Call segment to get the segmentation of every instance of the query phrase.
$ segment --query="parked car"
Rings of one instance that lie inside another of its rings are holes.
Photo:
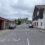
[[[16,28],[16,24],[10,24],[9,27],[9,29],[15,29]]]
[[[33,25],[32,24],[28,24],[29,28],[33,28]]]

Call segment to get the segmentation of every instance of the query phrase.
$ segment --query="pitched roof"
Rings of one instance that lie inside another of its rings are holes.
[[[45,5],[36,5],[35,7],[43,9],[45,9]]]
[[[1,20],[8,22],[15,22],[15,20],[12,21],[2,17],[0,17],[0,21]]]
[[[10,20],[0,17],[0,20],[7,21],[8,21]]]

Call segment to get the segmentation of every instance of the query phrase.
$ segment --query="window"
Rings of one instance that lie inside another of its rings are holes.
[[[41,21],[41,25],[42,27],[42,23]]]
[[[36,23],[35,21],[35,25],[36,27]]]
[[[37,21],[37,25],[38,27],[38,23]]]

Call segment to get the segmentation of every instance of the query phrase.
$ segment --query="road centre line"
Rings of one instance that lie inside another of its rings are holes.
[[[28,45],[30,45],[28,37],[27,40]]]

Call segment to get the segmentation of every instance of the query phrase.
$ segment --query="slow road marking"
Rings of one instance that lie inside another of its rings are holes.
[[[1,40],[0,41],[1,42],[3,42],[7,39],[3,39]]]
[[[18,39],[14,39],[14,37],[11,41],[11,39],[4,39],[0,40],[0,44],[2,42],[8,42],[12,41],[17,42],[21,40],[20,38]]]

